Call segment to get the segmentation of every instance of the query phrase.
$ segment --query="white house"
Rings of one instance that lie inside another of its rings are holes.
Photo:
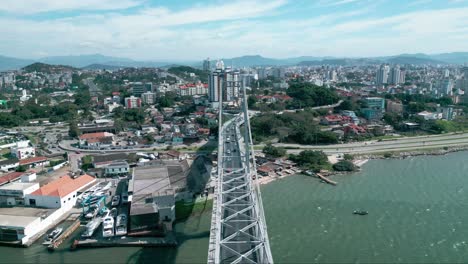
[[[39,189],[30,194],[26,195],[25,200],[25,205],[49,208],[58,208],[71,209],[76,203],[78,191],[91,187],[97,180],[93,177],[85,174],[74,178],[67,175],[53,181],[43,186]]]
[[[15,146],[11,148],[11,154],[18,159],[24,159],[28,158],[35,157],[35,148],[29,146],[29,140],[27,141],[22,141],[16,142],[16,144]]]
[[[19,166],[19,160],[17,159],[7,159],[9,160],[4,160],[0,161],[0,171],[6,172],[15,168]]]
[[[115,161],[108,165],[107,166],[105,169],[105,175],[110,176],[119,175],[123,175],[128,173],[129,171],[129,164],[125,161]]]
[[[24,199],[25,195],[29,194],[39,189],[39,183],[29,182],[14,182],[0,186],[0,205],[9,205],[7,206],[24,205]]]

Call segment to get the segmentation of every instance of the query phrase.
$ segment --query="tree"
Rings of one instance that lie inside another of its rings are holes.
[[[69,133],[68,133],[70,137],[75,138],[77,138],[81,133],[81,131],[80,131],[76,122],[70,122],[69,127]]]
[[[257,98],[255,96],[251,95],[252,96],[249,96],[247,100],[248,106],[249,109],[254,108],[254,107],[257,102]]]
[[[307,107],[311,107],[331,104],[338,103],[339,97],[335,91],[327,88],[314,85],[310,83],[298,82],[293,82],[287,90],[287,94],[292,97],[296,102],[299,108]]]
[[[263,149],[262,151],[265,155],[276,158],[285,156],[286,154],[286,149],[279,147],[275,147],[270,143],[268,143]]]
[[[383,118],[386,123],[390,125],[395,126],[401,122],[403,120],[401,115],[396,113],[386,112],[383,117]]]
[[[27,167],[23,165],[19,165],[16,169],[16,172],[25,172],[27,169]]]
[[[356,108],[355,104],[350,100],[348,99],[346,100],[344,100],[340,105],[335,108],[337,110],[349,110],[354,111]]]
[[[296,163],[301,167],[315,171],[320,171],[321,169],[325,169],[329,167],[330,164],[326,155],[322,151],[318,151],[306,150],[301,152],[297,155],[291,155],[290,158],[292,161]]]
[[[333,169],[336,171],[355,171],[356,169],[356,167],[351,161],[347,160],[343,160],[338,162],[333,165]]]
[[[353,155],[349,154],[344,154],[343,156],[344,160],[352,161],[354,159]]]

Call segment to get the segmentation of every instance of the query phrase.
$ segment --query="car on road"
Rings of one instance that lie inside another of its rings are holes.
[[[120,195],[115,195],[112,199],[111,206],[118,206],[120,202]]]
[[[76,154],[81,154],[81,152],[79,151],[75,151]]]

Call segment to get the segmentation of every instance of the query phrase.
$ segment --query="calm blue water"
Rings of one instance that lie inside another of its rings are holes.
[[[277,263],[317,262],[324,263],[387,263],[468,262],[468,153],[464,152],[444,156],[416,157],[404,160],[379,160],[371,161],[365,165],[362,172],[331,177],[340,183],[335,187],[321,183],[316,179],[305,176],[297,176],[278,181],[264,187],[262,193],[273,255]],[[358,216],[351,213],[357,209],[370,211],[368,216]]]

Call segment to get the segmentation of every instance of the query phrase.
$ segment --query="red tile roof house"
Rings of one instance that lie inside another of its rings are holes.
[[[40,157],[36,157],[25,159],[19,161],[19,165],[26,166],[29,168],[36,167],[46,166],[49,165],[49,161],[48,161],[47,157],[41,156]]]
[[[13,172],[0,176],[0,185],[2,185],[16,180],[20,179],[21,176],[27,172]]]
[[[96,133],[92,133],[84,134],[79,137],[79,141],[80,147],[89,147],[94,148],[102,146],[109,146],[113,144],[114,138],[114,134],[106,132],[100,132]]]
[[[61,177],[45,185],[32,193],[25,196],[25,205],[47,208],[56,208],[71,209],[76,203],[78,192],[91,187],[97,180],[93,177],[86,174],[74,178],[67,175]]]

